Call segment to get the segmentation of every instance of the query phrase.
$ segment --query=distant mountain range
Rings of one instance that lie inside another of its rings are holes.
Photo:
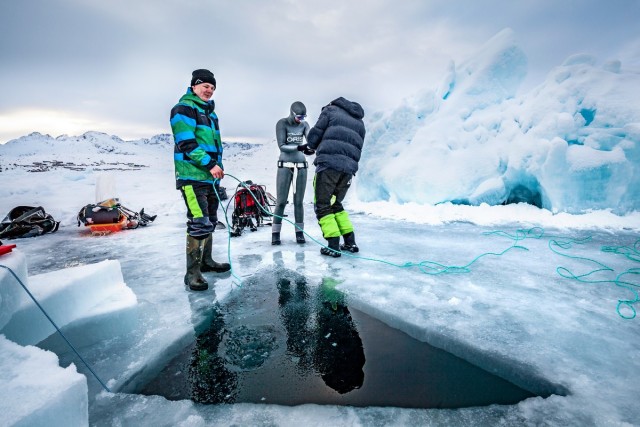
[[[90,131],[78,136],[63,135],[56,137],[35,132],[10,141],[0,147],[0,172],[16,169],[22,169],[31,172],[40,172],[60,168],[75,170],[85,170],[90,168],[96,170],[124,170],[141,169],[153,165],[164,164],[168,166],[172,163],[173,137],[169,134],[160,134],[153,137],[126,141],[117,136],[94,131]],[[245,142],[223,142],[226,157],[232,157],[261,145]]]

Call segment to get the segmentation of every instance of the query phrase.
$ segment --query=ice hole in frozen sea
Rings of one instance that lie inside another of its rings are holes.
[[[190,399],[197,402],[210,404],[243,402],[294,405],[310,403],[361,406],[389,406],[411,408],[456,408],[497,404],[514,404],[530,397],[564,393],[558,386],[537,378],[530,382],[536,390],[527,390],[445,351],[413,338],[358,310],[349,307],[347,296],[335,289],[336,283],[331,279],[323,279],[318,283],[308,283],[304,276],[289,270],[281,270],[274,273],[254,276],[222,303],[211,304],[195,333],[194,341],[168,363],[160,373],[137,391],[142,395],[161,395],[171,400]]]

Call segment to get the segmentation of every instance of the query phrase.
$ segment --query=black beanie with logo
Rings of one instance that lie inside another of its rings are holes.
[[[192,72],[191,87],[202,83],[209,83],[216,87],[216,81],[213,73],[206,69],[198,69]]]

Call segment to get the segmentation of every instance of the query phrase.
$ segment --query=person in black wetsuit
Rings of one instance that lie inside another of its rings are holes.
[[[299,146],[303,144],[304,140],[308,134],[310,127],[306,120],[306,107],[302,102],[296,101],[291,106],[289,116],[278,121],[276,125],[276,139],[280,152],[276,181],[276,187],[277,197],[272,228],[272,244],[277,245],[281,244],[280,236],[282,225],[282,218],[287,201],[289,190],[292,184],[294,185],[294,193],[293,200],[297,243],[305,243],[304,232],[304,215],[303,202],[306,186],[308,164],[303,153],[298,150]],[[313,150],[307,150],[306,154],[313,154]]]

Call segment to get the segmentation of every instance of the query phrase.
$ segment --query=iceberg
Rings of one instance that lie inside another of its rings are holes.
[[[440,86],[408,99],[394,110],[373,114],[368,125],[369,131],[357,181],[358,197],[364,201],[389,201],[402,204],[412,202],[424,205],[433,205],[447,202],[477,206],[483,203],[495,205],[525,202],[555,212],[582,213],[596,209],[610,209],[619,215],[640,209],[640,107],[637,100],[640,95],[640,73],[625,70],[619,61],[610,61],[599,67],[595,57],[584,54],[574,55],[552,70],[542,84],[527,93],[519,94],[518,90],[526,75],[527,57],[519,47],[511,30],[505,29],[487,42],[476,55],[456,66],[452,63]]]

